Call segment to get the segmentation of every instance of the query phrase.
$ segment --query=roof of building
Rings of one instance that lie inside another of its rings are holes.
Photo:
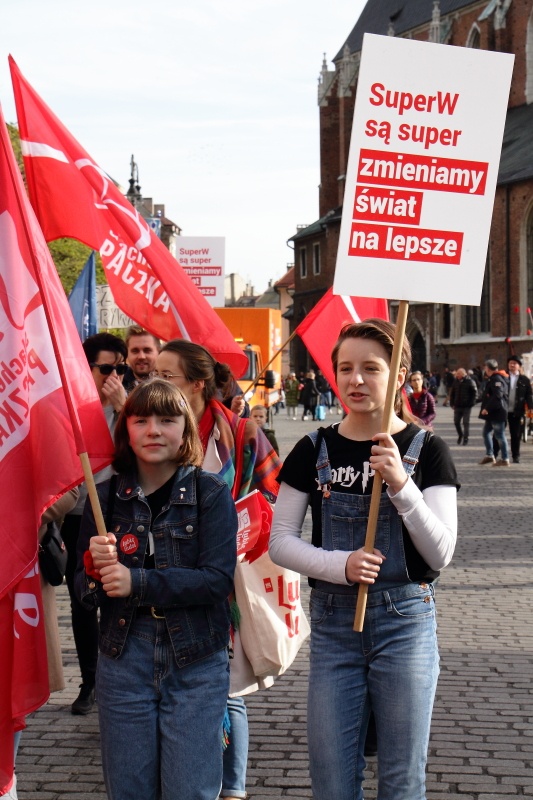
[[[288,269],[284,276],[274,283],[274,286],[276,289],[287,288],[295,285],[295,274],[294,265],[289,269]]]
[[[387,35],[391,24],[394,29],[394,35],[400,36],[410,30],[429,23],[432,18],[433,4],[432,0],[368,0],[357,22],[340,51],[333,60],[342,59],[345,43],[349,48],[351,54],[361,51],[364,32]],[[466,7],[476,5],[476,1],[470,0],[440,0],[440,11],[441,17]]]
[[[531,131],[533,130],[533,103],[513,108],[508,110],[505,128],[498,179],[498,184],[503,184],[532,179],[533,175],[533,144]]]

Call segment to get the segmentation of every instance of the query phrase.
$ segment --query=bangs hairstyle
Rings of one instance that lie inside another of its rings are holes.
[[[134,416],[140,417],[157,416],[184,416],[185,424],[182,443],[176,456],[176,466],[186,465],[201,466],[204,456],[195,417],[185,397],[179,389],[168,381],[156,378],[141,382],[129,395],[117,421],[114,435],[115,443],[115,455],[112,466],[119,474],[136,469],[136,458],[130,446],[127,425],[128,418]]]
[[[335,377],[337,373],[339,352],[341,344],[348,339],[365,339],[375,341],[382,345],[388,356],[389,365],[392,357],[396,326],[391,322],[377,318],[371,318],[359,323],[345,325],[341,330],[339,337],[333,349],[331,357]],[[402,390],[396,392],[394,408],[396,414],[406,422],[413,421],[414,417],[409,412],[403,401]],[[400,368],[404,368],[407,376],[410,370],[412,357],[411,349],[408,338],[404,336],[400,361]]]

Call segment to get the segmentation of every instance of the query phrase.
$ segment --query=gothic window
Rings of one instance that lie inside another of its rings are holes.
[[[473,49],[480,49],[481,45],[480,40],[480,30],[478,26],[474,24],[471,29],[468,36],[466,46]]]
[[[529,18],[527,26],[526,47],[526,84],[525,89],[526,101],[529,105],[533,100],[533,11],[532,11]]]
[[[463,306],[463,333],[467,334],[490,333],[491,328],[490,319],[490,256],[488,253],[486,264],[484,279],[482,289],[480,306]]]
[[[527,251],[526,256],[527,260],[526,265],[527,293],[526,294],[526,306],[531,309],[533,309],[533,207],[529,214],[526,232],[526,247]]]

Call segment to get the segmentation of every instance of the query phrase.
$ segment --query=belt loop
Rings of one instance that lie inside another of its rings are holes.
[[[333,614],[333,601],[334,597],[333,594],[328,594],[326,604],[326,610],[329,616]]]
[[[387,610],[389,613],[392,609],[392,603],[389,592],[385,590],[383,593],[384,598],[386,602]]]

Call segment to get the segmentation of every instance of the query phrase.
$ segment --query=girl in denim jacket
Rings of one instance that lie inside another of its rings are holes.
[[[272,560],[309,576],[312,589],[308,732],[311,780],[314,800],[363,800],[364,746],[370,712],[374,714],[377,732],[379,800],[425,800],[425,772],[431,715],[439,668],[433,583],[452,556],[456,538],[456,473],[445,442],[421,430],[403,413],[400,391],[410,364],[410,346],[404,341],[400,371],[394,376],[397,404],[390,435],[381,431],[394,337],[394,325],[376,318],[344,328],[331,356],[339,393],[348,413],[342,421],[303,438],[287,458],[279,477],[281,482],[270,543]],[[374,473],[378,471],[384,481],[373,553],[366,553],[364,545]],[[369,591],[363,632],[354,633],[353,626],[359,584],[368,585]],[[308,504],[312,511],[312,543],[300,538]]]
[[[228,653],[229,619],[228,597],[232,589],[236,555],[236,513],[229,489],[223,480],[199,468],[203,455],[194,415],[180,390],[165,380],[148,380],[131,392],[115,428],[115,478],[97,487],[108,529],[107,537],[97,535],[91,505],[86,505],[81,527],[77,587],[82,602],[101,606],[100,647],[96,683],[104,777],[109,800],[171,800],[213,800],[219,793],[222,777],[222,731],[229,685]]]

